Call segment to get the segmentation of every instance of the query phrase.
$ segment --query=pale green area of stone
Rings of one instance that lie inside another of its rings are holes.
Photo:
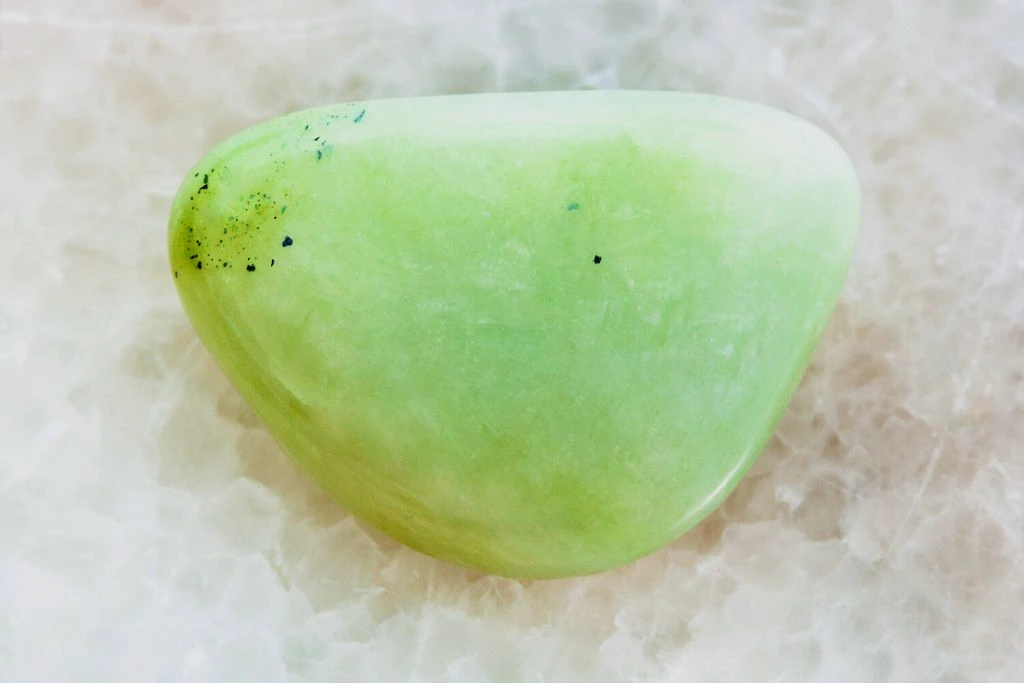
[[[170,258],[183,303],[203,342],[280,443],[341,504],[378,529],[427,554],[501,575],[552,577],[594,572],[628,562],[678,537],[720,504],[756,458],[799,381],[842,286],[860,218],[856,175],[841,148],[817,128],[783,112],[719,97],[662,93],[583,92],[449,97],[353,103],[298,113],[250,129],[217,147],[191,171],[175,202],[170,225]]]

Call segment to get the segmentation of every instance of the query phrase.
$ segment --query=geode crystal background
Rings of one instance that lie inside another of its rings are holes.
[[[0,596],[0,680],[13,682],[640,681],[1007,681],[1024,680],[1024,156],[1024,6],[1016,0],[553,1],[271,0],[249,2],[4,0],[0,4]],[[333,503],[279,450],[203,349],[180,308],[167,264],[166,227],[171,198],[190,164],[228,134],[288,111],[345,100],[447,93],[582,88],[697,90],[759,101],[802,115],[831,133],[855,160],[864,190],[864,222],[847,286],[807,376],[762,459],[721,509],[670,547],[617,571],[579,579],[527,583],[484,576],[431,560],[363,528]]]

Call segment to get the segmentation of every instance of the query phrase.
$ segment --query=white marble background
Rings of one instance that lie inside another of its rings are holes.
[[[433,681],[960,682],[1024,680],[1024,13],[1020,0],[587,0],[520,2],[509,0],[0,0],[0,681],[15,683]],[[659,88],[710,91],[771,103],[816,121],[843,142],[861,171],[866,202],[862,237],[844,297],[802,387],[762,460],[724,507],[684,539],[628,568],[584,579],[533,583],[488,578],[437,563],[365,531],[325,498],[278,450],[201,348],[178,305],[165,260],[165,222],[171,196],[187,167],[218,139],[249,124],[297,108],[347,99],[454,92],[581,87]]]

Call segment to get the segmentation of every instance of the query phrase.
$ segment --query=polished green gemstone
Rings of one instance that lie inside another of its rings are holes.
[[[798,118],[770,108],[718,97],[672,93],[576,92],[439,97],[346,104],[296,113],[249,129],[217,147],[190,172],[174,203],[170,226],[170,257],[181,299],[202,341],[284,449],[345,507],[374,527],[429,555],[510,577],[554,577],[594,572],[629,562],[678,537],[720,504],[755,460],[791,396],[836,302],[849,262],[859,219],[859,186],[848,158],[826,134]]]

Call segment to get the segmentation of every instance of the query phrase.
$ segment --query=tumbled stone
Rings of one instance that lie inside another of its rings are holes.
[[[192,170],[176,198],[170,224],[170,257],[181,299],[202,341],[285,450],[348,510],[378,529],[427,554],[497,574],[521,577],[554,577],[595,572],[628,562],[674,540],[720,504],[755,460],[800,380],[845,278],[859,219],[859,191],[849,159],[828,136],[803,120],[769,108],[714,96],[639,92],[577,92],[462,96],[353,103],[301,112],[253,127],[218,146]]]

